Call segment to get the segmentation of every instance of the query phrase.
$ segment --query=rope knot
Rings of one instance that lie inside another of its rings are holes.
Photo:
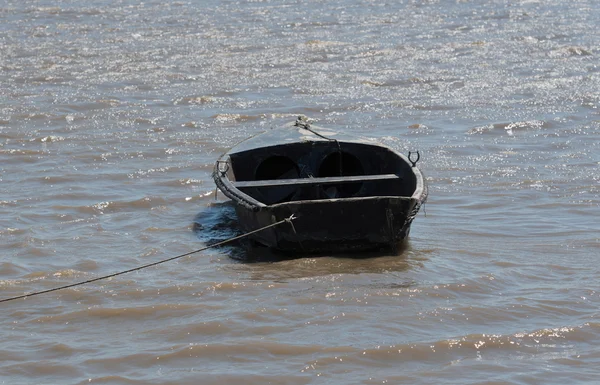
[[[293,213],[289,218],[284,219],[285,222],[290,224],[292,229],[295,235],[296,234],[297,234],[296,230],[292,222],[294,220],[297,218]]]

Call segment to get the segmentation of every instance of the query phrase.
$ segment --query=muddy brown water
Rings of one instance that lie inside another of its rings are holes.
[[[238,233],[232,207],[223,197],[215,203],[211,169],[218,155],[242,139],[306,115],[326,127],[377,139],[401,152],[420,150],[420,165],[430,185],[430,199],[413,224],[410,239],[399,254],[357,257],[326,255],[277,260],[259,251],[259,259],[236,246],[213,249],[164,265],[70,289],[1,304],[0,384],[552,384],[594,384],[600,381],[600,289],[598,285],[600,248],[600,64],[598,60],[600,9],[594,1],[358,1],[227,1],[131,2],[7,1],[0,7],[0,296],[4,298],[98,277],[193,250]]]

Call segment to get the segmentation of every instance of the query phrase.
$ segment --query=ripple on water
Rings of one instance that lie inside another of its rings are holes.
[[[276,128],[304,113],[322,126],[382,140],[404,154],[418,149],[431,192],[429,202],[414,223],[406,248],[397,255],[287,257],[238,244],[211,250],[137,273],[3,304],[0,372],[10,384],[50,383],[273,384],[418,384],[595,383],[600,362],[597,279],[600,132],[596,33],[600,9],[589,2],[430,1],[388,2],[346,0],[310,2],[310,10],[300,2],[131,2],[55,2],[49,6],[25,0],[4,6],[0,12],[3,37],[0,59],[0,247],[0,287],[2,298],[90,279],[203,247],[240,233],[234,207],[225,201],[214,202],[214,184],[210,177],[214,160],[230,146],[262,130]]]

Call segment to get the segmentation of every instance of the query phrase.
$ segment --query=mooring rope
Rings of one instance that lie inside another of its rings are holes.
[[[212,248],[221,246],[246,237],[272,227],[274,227],[284,223],[289,223],[292,227],[293,231],[296,232],[292,222],[296,217],[292,214],[291,216],[282,220],[252,231],[207,246],[202,248],[179,255],[155,262],[107,275],[75,283],[54,288],[13,297],[2,299],[0,299],[0,303],[39,295],[86,284],[114,277],[128,273],[141,270],[150,267],[158,265],[178,259]]]
[[[338,149],[339,163],[339,176],[343,176],[342,153],[340,142],[336,139],[328,137],[312,129],[310,123],[301,116],[299,116],[295,124],[296,126],[301,127],[310,132],[323,139],[337,143],[336,144]]]

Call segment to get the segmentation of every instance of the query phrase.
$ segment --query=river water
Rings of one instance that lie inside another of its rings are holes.
[[[594,0],[375,1],[369,0],[114,1],[4,0],[0,7],[0,297],[6,298],[95,278],[188,252],[238,233],[232,207],[222,195],[215,202],[211,168],[218,155],[242,139],[306,115],[322,126],[376,139],[402,152],[420,150],[422,168],[430,187],[429,200],[413,223],[410,240],[398,255],[354,256],[307,256],[287,260],[251,259],[237,246],[212,249],[142,271],[42,295],[1,303],[0,384],[565,384],[594,384],[600,382],[600,62],[600,8]]]

